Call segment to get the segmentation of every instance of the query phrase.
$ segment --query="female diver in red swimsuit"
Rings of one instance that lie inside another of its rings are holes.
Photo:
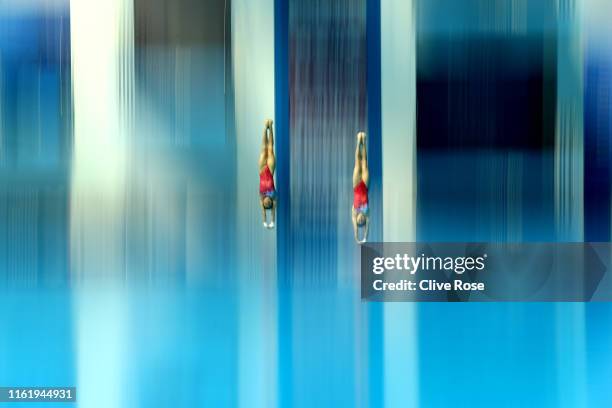
[[[263,215],[263,224],[265,228],[274,228],[276,204],[276,194],[274,180],[274,175],[276,163],[274,152],[273,123],[271,119],[265,120],[265,126],[263,136],[261,153],[259,159],[259,171],[260,183],[259,192]],[[271,214],[271,222],[267,223],[267,211],[269,210]]]
[[[366,136],[364,132],[359,132],[357,136],[357,145],[355,153],[355,165],[353,175],[353,186],[354,198],[352,208],[352,220],[354,231],[355,240],[360,244],[365,243],[367,239],[369,223],[368,192],[369,178],[369,172],[367,163],[366,140]],[[359,232],[362,227],[363,231],[363,238],[359,239]]]

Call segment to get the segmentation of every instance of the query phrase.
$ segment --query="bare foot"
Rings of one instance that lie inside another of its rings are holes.
[[[366,136],[365,132],[359,132],[358,135],[358,139],[361,143],[365,145],[366,140]]]

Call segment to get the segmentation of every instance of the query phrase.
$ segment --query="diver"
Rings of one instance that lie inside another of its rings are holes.
[[[274,175],[276,163],[274,152],[273,121],[269,119],[265,121],[265,126],[263,136],[261,153],[259,159],[259,172],[260,184],[259,189],[260,199],[263,215],[263,224],[265,228],[274,228],[276,207],[276,193],[274,181]],[[271,221],[267,223],[267,212],[270,211],[271,217]]]
[[[366,142],[366,136],[364,132],[357,133],[357,145],[355,153],[355,164],[353,174],[353,191],[352,220],[355,240],[359,244],[365,243],[367,239],[369,223],[368,192],[369,178],[369,172],[367,163]],[[363,230],[363,236],[360,240],[359,235],[360,230]]]

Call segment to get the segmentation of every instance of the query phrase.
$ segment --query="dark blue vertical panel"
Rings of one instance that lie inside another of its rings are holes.
[[[382,124],[381,101],[381,15],[380,0],[367,0],[366,6],[367,80],[368,152],[370,175],[370,198],[371,224],[369,241],[375,242],[383,240],[382,193]],[[368,407],[375,407],[383,406],[384,401],[383,386],[383,357],[384,353],[383,324],[383,305],[378,303],[367,303],[368,334],[368,374]]]
[[[289,48],[288,37],[289,33],[288,28],[289,5],[288,0],[275,0],[274,20],[275,60],[275,126],[277,166],[276,177],[278,197],[277,220],[277,250],[278,314],[278,405],[282,407],[291,405],[292,389],[292,359],[287,357],[292,356],[291,298],[285,274],[288,268],[291,247],[289,243],[290,237],[290,220],[289,216],[290,200],[290,144],[289,121],[289,75],[288,56]]]
[[[585,61],[584,106],[584,240],[592,242],[608,242],[611,238],[611,209],[612,179],[611,173],[612,167],[612,97],[609,91],[612,84],[612,49],[601,48],[594,39],[589,39]],[[592,406],[603,406],[610,405],[609,383],[612,376],[612,366],[610,365],[609,348],[612,338],[610,327],[612,327],[612,309],[609,304],[594,304],[586,304],[586,325],[587,377],[589,401]]]
[[[610,196],[612,192],[611,179],[612,145],[609,141],[612,137],[612,128],[610,120],[612,116],[612,101],[607,90],[610,86],[610,71],[612,64],[601,55],[594,53],[587,56],[586,66],[584,108],[584,217],[585,241],[596,242],[606,242],[610,240],[611,216],[610,211],[611,205]]]
[[[555,45],[554,39],[544,35],[532,35],[515,38],[480,34],[466,35],[462,37],[419,33],[417,64],[417,156],[418,174],[417,235],[421,241],[451,240],[500,241],[511,239],[548,241],[554,239],[554,194],[553,165],[555,89],[553,85],[555,69],[541,52],[543,48]]]
[[[371,228],[369,241],[380,241],[382,237],[382,168],[381,111],[381,43],[380,20],[380,0],[367,0],[366,38],[367,42],[367,106],[368,128],[368,162],[370,173]]]
[[[417,238],[424,241],[555,241],[554,202],[554,157],[556,90],[556,60],[549,49],[556,49],[556,32],[546,32],[540,28],[522,35],[509,35],[482,27],[476,15],[503,15],[507,12],[497,4],[462,2],[462,9],[449,11],[447,2],[422,2],[417,24],[417,163],[418,169]],[[556,366],[559,359],[558,350],[549,346],[556,334],[554,304],[506,304],[472,305],[421,304],[418,309],[419,354],[426,357],[419,362],[419,404],[425,406],[450,406],[458,404],[454,395],[462,394],[461,404],[472,407],[489,406],[502,395],[506,398],[497,405],[520,406],[526,401],[535,406],[558,406]],[[463,392],[471,388],[474,376],[480,376],[478,392]],[[548,11],[540,21],[551,19],[554,11],[549,1]],[[451,353],[438,353],[449,345],[449,335],[453,344]],[[453,26],[471,28],[471,31],[451,30]],[[538,15],[537,10],[529,8],[530,15]],[[446,392],[438,392],[442,383]]]
[[[275,0],[275,74],[275,136],[277,163],[276,179],[279,205],[277,211],[277,218],[278,222],[277,237],[279,248],[285,248],[289,232],[290,184],[290,145],[289,122],[289,87],[288,46],[288,0]],[[277,254],[279,270],[283,270],[287,260],[287,252],[278,250]],[[279,278],[282,284],[282,274],[279,273]]]
[[[355,406],[355,400],[368,391],[356,390],[355,377],[345,373],[355,373],[357,343],[354,339],[362,334],[363,321],[355,315],[357,296],[354,281],[358,266],[358,245],[354,242],[351,223],[352,179],[356,133],[367,130],[367,81],[366,0],[292,0],[288,3],[279,1],[275,3],[276,116],[279,207],[277,241],[277,259],[279,290],[279,403],[283,406]],[[372,201],[380,203],[380,187],[372,193]],[[373,181],[375,185],[380,186],[380,171],[376,169]],[[371,156],[374,166],[380,167],[379,158]]]
[[[70,36],[68,12],[64,11],[57,14],[42,15],[32,14],[0,15],[0,57],[1,62],[0,81],[3,85],[0,89],[0,125],[3,136],[0,142],[4,153],[2,160],[22,168],[43,165],[50,169],[59,169],[70,151],[68,127],[70,123],[69,95],[70,91]],[[31,147],[41,144],[37,149]],[[37,130],[44,129],[44,133]]]

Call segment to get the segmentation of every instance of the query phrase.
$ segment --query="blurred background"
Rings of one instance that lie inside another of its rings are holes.
[[[368,132],[371,222],[370,241],[609,242],[611,238],[612,156],[612,6],[605,0],[109,0],[0,0],[0,386],[76,386],[79,407],[448,407],[608,407],[612,402],[608,389],[612,379],[612,307],[602,303],[375,304],[360,301],[359,248],[353,241],[350,214],[355,138],[358,131]],[[262,229],[257,166],[264,120],[274,119],[277,163],[278,219],[276,230]]]

